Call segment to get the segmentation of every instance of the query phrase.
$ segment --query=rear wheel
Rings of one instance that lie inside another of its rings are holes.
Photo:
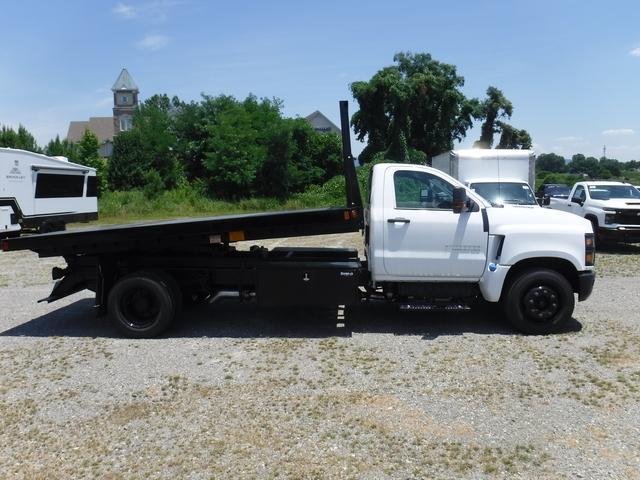
[[[510,285],[502,301],[502,306],[509,321],[519,330],[528,334],[547,334],[556,332],[563,328],[571,318],[575,303],[572,287],[564,276],[552,270],[546,269],[533,269],[525,271],[518,275]]]
[[[108,308],[109,316],[118,330],[125,335],[132,338],[146,338],[158,336],[168,328],[173,320],[179,306],[178,301],[169,282],[163,276],[153,272],[137,272],[126,276],[119,280],[109,293],[108,302]]]

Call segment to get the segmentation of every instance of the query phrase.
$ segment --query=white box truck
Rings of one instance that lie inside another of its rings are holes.
[[[531,150],[493,149],[461,149],[448,151],[433,158],[432,166],[452,176],[482,196],[493,204],[534,208],[538,206],[531,187],[535,185],[535,153]]]
[[[97,181],[95,169],[70,162],[62,157],[51,157],[23,150],[7,148],[0,148],[0,237],[17,236],[23,231],[35,231],[43,233],[65,229],[66,223],[88,221],[97,219]]]

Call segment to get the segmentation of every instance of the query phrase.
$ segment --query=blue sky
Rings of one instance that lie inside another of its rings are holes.
[[[512,125],[529,130],[539,153],[552,151],[567,156],[577,152],[600,156],[606,143],[608,156],[623,160],[640,159],[640,1],[589,2],[573,0],[539,1],[352,1],[226,1],[183,0],[63,1],[4,1],[1,6],[0,53],[0,123],[7,125],[25,124],[42,144],[57,134],[65,136],[69,121],[111,115],[112,98],[110,88],[122,67],[127,68],[141,89],[142,99],[155,93],[168,93],[186,100],[197,99],[201,93],[281,97],[287,116],[305,116],[318,108],[338,123],[338,99],[350,99],[349,82],[369,79],[379,68],[391,64],[395,51],[429,52],[440,61],[455,64],[466,80],[464,93],[481,98],[489,84],[500,88],[515,106]],[[461,146],[469,146],[479,135],[476,127]]]

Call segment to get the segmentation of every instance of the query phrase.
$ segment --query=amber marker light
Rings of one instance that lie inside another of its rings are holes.
[[[245,240],[245,232],[243,231],[230,231],[228,235],[230,243],[231,242],[241,241]]]
[[[595,266],[595,235],[592,233],[586,233],[585,236],[585,266]]]

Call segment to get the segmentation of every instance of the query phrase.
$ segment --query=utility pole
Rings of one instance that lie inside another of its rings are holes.
[[[606,145],[607,144],[603,145],[603,159],[606,159]]]

